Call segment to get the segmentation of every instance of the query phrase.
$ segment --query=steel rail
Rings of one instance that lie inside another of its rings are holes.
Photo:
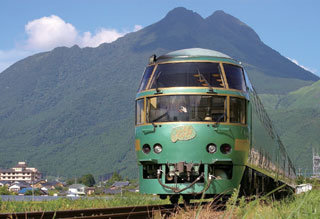
[[[55,211],[33,212],[6,213],[0,213],[0,219],[44,219],[63,218],[67,219],[68,218],[90,218],[94,219],[103,218],[151,218],[155,212],[168,214],[173,212],[178,207],[183,208],[184,206],[183,204],[175,205],[171,205],[167,204],[165,205],[160,205],[138,206],[120,207],[110,208],[88,209],[71,210]],[[189,205],[190,207],[199,205],[199,203],[194,203]],[[201,204],[208,204],[205,202]]]

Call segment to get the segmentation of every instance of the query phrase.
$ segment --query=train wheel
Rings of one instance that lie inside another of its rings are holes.
[[[170,196],[170,202],[174,205],[178,205],[179,200],[180,196],[181,195],[174,195]]]

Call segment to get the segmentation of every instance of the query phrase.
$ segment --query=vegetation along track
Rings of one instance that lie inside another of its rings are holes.
[[[173,212],[178,208],[182,208],[184,207],[183,203],[178,206],[174,205],[166,205],[159,205],[139,206],[121,207],[111,208],[89,209],[72,210],[58,211],[36,212],[14,213],[10,213],[0,214],[0,219],[26,219],[24,218],[32,219],[36,219],[69,218],[95,218],[93,219],[102,218],[131,218],[129,219],[138,218],[152,218],[155,214],[159,214],[163,215],[168,214],[168,215]],[[199,205],[200,203],[193,203],[189,205],[191,207]],[[209,204],[207,202],[203,202],[201,205]]]

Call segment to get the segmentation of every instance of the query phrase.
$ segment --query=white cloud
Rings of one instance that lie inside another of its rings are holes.
[[[103,43],[110,43],[130,32],[143,29],[141,25],[135,25],[132,31],[120,31],[115,29],[101,28],[93,34],[90,32],[85,32],[82,34],[70,23],[68,23],[56,15],[51,15],[51,16],[39,18],[28,22],[25,26],[25,32],[28,38],[23,42],[19,42],[17,47],[11,50],[3,51],[0,50],[0,73],[6,68],[18,60],[30,55],[38,52],[47,51],[60,46],[65,46],[69,47],[76,44],[82,47],[96,47]]]
[[[107,29],[101,28],[100,30],[95,33],[95,35],[93,35],[89,32],[86,32],[82,35],[84,36],[80,38],[78,45],[81,47],[96,47],[103,43],[109,43],[114,41],[120,37],[124,36],[127,33],[125,32],[118,32],[117,30],[113,29]]]
[[[317,74],[317,69],[312,68],[301,65],[296,59],[292,59],[288,57],[287,57],[289,60],[297,65],[307,71],[309,71],[315,74],[316,72]]]
[[[50,17],[43,17],[39,19],[34,20],[30,22],[25,26],[25,30],[28,36],[28,39],[26,44],[26,48],[34,50],[49,50],[59,46],[72,46],[76,44],[82,47],[96,47],[103,43],[109,43],[114,41],[131,31],[119,31],[115,29],[100,28],[95,34],[88,32],[83,33],[83,35],[79,34],[75,27],[71,24],[66,22],[59,17],[55,15],[51,15]],[[141,25],[135,25],[133,31],[137,31],[143,28]]]
[[[30,22],[25,26],[25,30],[28,36],[26,48],[34,50],[46,50],[54,48],[58,46],[71,46],[75,44],[77,40],[78,33],[75,27],[71,24],[64,21],[59,17],[54,15],[49,16],[51,17],[43,17],[39,19],[34,20]]]

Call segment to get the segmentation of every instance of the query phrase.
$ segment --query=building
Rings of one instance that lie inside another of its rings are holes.
[[[95,187],[87,187],[85,191],[87,195],[93,195],[95,192]]]
[[[4,181],[0,181],[0,187],[6,186],[10,186],[10,182]]]
[[[14,183],[10,186],[9,186],[8,190],[11,192],[16,192],[18,193],[21,189],[26,188],[31,188],[31,185],[25,182],[16,182]]]
[[[85,195],[86,186],[81,184],[74,184],[70,186],[69,187],[67,196],[81,196]]]
[[[8,169],[0,170],[0,181],[21,182],[25,182],[32,183],[37,181],[41,179],[41,174],[36,168],[32,167],[27,167],[27,166],[26,162],[18,162],[18,163],[15,167]]]
[[[111,187],[110,189],[118,189],[129,186],[130,182],[129,184],[129,181],[125,181],[121,182],[122,181],[116,181]]]

